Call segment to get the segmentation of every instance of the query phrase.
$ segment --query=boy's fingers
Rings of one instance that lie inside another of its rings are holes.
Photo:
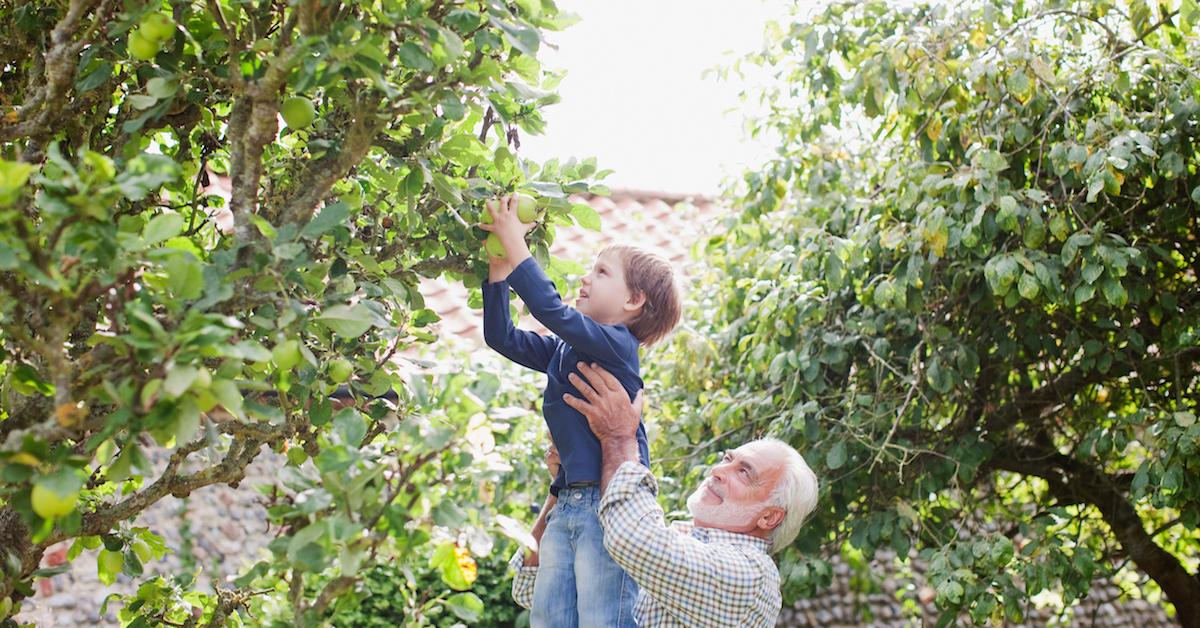
[[[580,392],[580,394],[590,402],[595,401],[599,396],[595,389],[590,384],[590,380],[586,382],[573,372],[568,375],[569,382]]]
[[[494,225],[487,223],[478,223],[474,225],[485,231],[492,232],[494,231]]]

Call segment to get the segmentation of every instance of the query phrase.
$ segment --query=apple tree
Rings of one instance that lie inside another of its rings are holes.
[[[735,443],[753,433],[772,431],[801,448],[823,482],[819,511],[783,559],[782,572],[789,597],[824,587],[831,577],[824,551],[893,549],[901,559],[920,556],[946,623],[964,614],[980,624],[1019,620],[1031,597],[1052,591],[1070,606],[1098,579],[1112,579],[1132,593],[1160,600],[1184,626],[1200,626],[1200,423],[1196,420],[1200,363],[1197,219],[1200,215],[1200,9],[1194,1],[969,0],[955,3],[862,1],[832,3],[820,12],[774,27],[767,48],[742,62],[772,73],[771,86],[747,94],[763,112],[750,129],[777,142],[777,156],[745,176],[733,193],[739,213],[707,246],[708,268],[695,297],[706,317],[693,334],[680,334],[661,373],[667,384],[660,452],[710,451],[709,443]]]
[[[311,623],[356,586],[358,568],[375,559],[435,552],[416,531],[468,520],[489,530],[494,522],[486,502],[430,523],[438,504],[410,497],[459,476],[474,459],[460,439],[485,403],[444,396],[469,384],[438,377],[439,391],[421,393],[405,382],[397,355],[436,338],[436,319],[416,288],[421,278],[446,273],[476,287],[483,275],[480,200],[516,188],[538,197],[548,216],[533,236],[542,257],[556,224],[595,223],[595,213],[567,201],[569,193],[602,191],[593,161],[537,164],[519,157],[521,133],[539,133],[559,75],[543,68],[537,57],[544,34],[572,23],[550,0],[378,0],[351,3],[334,0],[36,0],[8,5],[0,12],[0,555],[0,620],[30,593],[45,548],[67,540],[97,557],[102,578],[141,574],[144,563],[165,551],[156,535],[128,523],[154,502],[220,483],[237,487],[249,463],[271,448],[296,467],[271,514],[282,526],[276,561],[248,575],[244,587],[192,595],[186,585],[147,583],[127,609],[137,621],[222,625],[280,584],[288,622]],[[395,403],[329,401],[340,383],[370,397],[395,392]],[[325,493],[299,507],[293,496],[316,487]]]

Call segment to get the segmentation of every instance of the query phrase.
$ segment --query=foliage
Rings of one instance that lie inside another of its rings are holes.
[[[75,552],[104,548],[101,577],[136,576],[157,551],[154,536],[125,524],[153,502],[221,482],[236,486],[265,445],[287,456],[271,512],[282,534],[272,547],[275,559],[243,579],[241,587],[206,595],[188,591],[188,577],[150,580],[123,612],[134,621],[235,622],[247,605],[285,604],[274,614],[304,625],[355,589],[360,569],[381,558],[428,557],[438,529],[475,530],[481,540],[495,528],[483,485],[498,481],[501,464],[472,440],[508,426],[479,420],[493,393],[509,389],[488,375],[474,382],[446,373],[405,383],[398,354],[436,339],[436,318],[416,291],[420,277],[446,273],[475,287],[486,270],[480,255],[479,199],[517,187],[541,196],[549,219],[532,237],[543,260],[556,223],[593,222],[594,214],[567,201],[568,193],[603,191],[593,161],[533,164],[517,156],[520,132],[538,133],[558,77],[536,61],[542,34],[571,23],[550,1],[300,0],[294,2],[75,0],[28,2],[0,11],[0,378],[0,545],[7,550],[0,600],[18,601],[29,592],[42,552],[53,543],[76,539]],[[327,395],[346,380],[371,395],[399,391],[399,407],[334,408]],[[150,463],[163,450],[166,468]]]
[[[411,597],[413,590],[422,592],[437,591],[438,577],[432,570],[418,573],[412,590],[408,587],[410,575],[390,564],[384,563],[376,566],[365,574],[364,587],[367,593],[358,607],[345,611],[339,611],[336,617],[338,625],[348,628],[381,628],[400,625],[412,617],[408,608],[397,602]],[[484,612],[470,620],[469,625],[496,628],[518,626],[524,613],[524,625],[528,626],[527,613],[516,605],[511,596],[511,575],[507,566],[507,555],[497,550],[486,560],[479,561],[479,576],[471,590],[479,596]],[[451,612],[433,616],[432,625],[449,627],[462,622],[464,618]]]
[[[1067,605],[1083,596],[1097,577],[1139,582],[1152,597],[1158,589],[1186,626],[1200,621],[1200,465],[1200,425],[1195,421],[1199,369],[1197,260],[1198,172],[1200,13],[1194,1],[1162,2],[969,0],[955,3],[842,2],[774,29],[769,47],[743,62],[772,72],[772,86],[748,95],[767,112],[750,124],[754,133],[777,139],[779,156],[748,175],[734,193],[740,214],[707,244],[708,270],[698,281],[695,309],[706,314],[691,333],[679,334],[657,374],[665,383],[659,452],[704,451],[768,430],[800,446],[823,482],[819,510],[781,562],[787,597],[814,592],[832,578],[820,547],[835,551],[843,541],[871,556],[881,547],[923,558],[945,623],[964,613],[980,624],[1019,619],[1031,597],[1059,590]],[[685,471],[703,461],[693,455],[667,470]]]

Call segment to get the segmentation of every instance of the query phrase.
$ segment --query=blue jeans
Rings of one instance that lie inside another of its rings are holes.
[[[535,583],[531,623],[532,628],[636,627],[633,611],[638,592],[637,585],[613,560],[604,547],[602,530],[598,518],[600,491],[598,485],[584,488],[563,488],[558,495],[558,501],[549,515],[539,548],[539,567]]]

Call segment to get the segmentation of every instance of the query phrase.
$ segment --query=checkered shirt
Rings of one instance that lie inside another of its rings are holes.
[[[600,517],[606,547],[613,558],[641,588],[634,612],[639,626],[737,626],[742,628],[775,626],[782,602],[778,570],[768,554],[768,542],[755,537],[678,522],[669,527],[664,523],[664,515],[656,500],[657,484],[648,469],[634,462],[627,462],[618,469],[601,500]],[[522,607],[531,607],[537,568],[523,566],[522,554],[518,552],[510,563],[516,572],[513,584],[513,597]]]

